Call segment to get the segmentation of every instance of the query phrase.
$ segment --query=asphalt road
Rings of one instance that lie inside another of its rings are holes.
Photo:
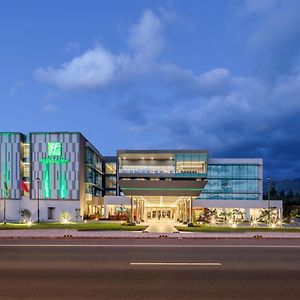
[[[112,299],[223,299],[299,299],[300,269],[300,240],[171,240],[167,239],[161,240],[156,239],[150,240],[109,239],[75,240],[52,239],[42,240],[19,240],[1,239],[0,244],[0,299],[103,299],[107,300]]]

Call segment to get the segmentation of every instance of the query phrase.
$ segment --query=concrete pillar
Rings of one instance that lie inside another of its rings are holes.
[[[250,219],[250,208],[245,208],[245,220],[249,221]]]
[[[184,205],[182,201],[180,203],[180,222],[183,222],[184,214]]]
[[[145,205],[144,201],[142,201],[141,210],[141,221],[144,221],[145,219]]]
[[[140,207],[139,202],[140,202],[137,198],[136,203],[136,220],[138,224],[140,222],[139,213],[139,205]]]
[[[104,208],[104,218],[108,218],[108,213],[107,206],[105,203]]]
[[[184,203],[184,213],[183,222],[186,223],[187,221],[187,201],[185,198]]]
[[[131,198],[131,222],[134,220],[133,215],[133,197],[131,196],[130,200]]]

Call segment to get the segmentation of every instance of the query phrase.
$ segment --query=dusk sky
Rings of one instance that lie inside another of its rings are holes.
[[[105,155],[114,155],[117,149],[208,149],[211,157],[260,157],[264,159],[264,175],[279,179],[300,177],[300,0],[266,1],[261,0],[243,1],[201,0],[156,1],[129,0],[41,1],[3,0],[0,4],[0,96],[1,106],[0,131],[14,131],[26,133],[33,131],[80,131]]]

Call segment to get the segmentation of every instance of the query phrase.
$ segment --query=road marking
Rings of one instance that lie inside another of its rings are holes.
[[[162,245],[156,244],[148,245],[130,244],[126,245],[116,244],[0,244],[0,247],[95,247],[118,248],[173,248],[300,248],[300,245]]]
[[[130,265],[146,265],[163,266],[221,266],[221,263],[213,263],[195,262],[130,262]]]

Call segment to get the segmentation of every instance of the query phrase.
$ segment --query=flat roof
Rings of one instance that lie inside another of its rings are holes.
[[[204,154],[208,154],[208,150],[198,150],[192,149],[194,150],[117,150],[117,154],[119,158],[124,159],[138,160],[143,159],[149,160],[152,159],[166,160],[169,159],[175,159],[175,155],[181,153],[185,153]]]
[[[143,153],[147,154],[149,153],[158,154],[163,153],[161,154],[170,153],[191,153],[199,153],[208,154],[208,150],[204,150],[186,149],[179,149],[181,150],[176,149],[164,150],[166,149],[162,150],[117,150],[118,155],[124,153],[140,154]]]

